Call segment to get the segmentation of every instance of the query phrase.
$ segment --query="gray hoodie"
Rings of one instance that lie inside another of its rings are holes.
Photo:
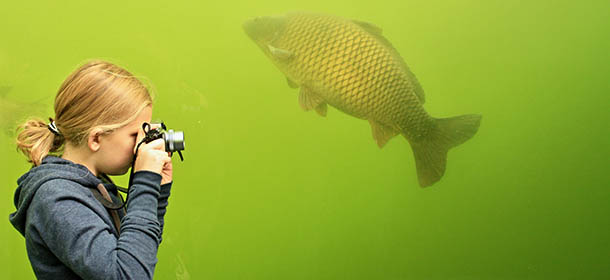
[[[138,171],[133,176],[133,182],[129,189],[128,202],[125,214],[120,211],[121,223],[120,236],[108,211],[93,195],[91,189],[95,189],[102,181],[91,173],[86,167],[58,157],[47,156],[40,166],[35,167],[18,179],[18,187],[15,193],[14,201],[17,211],[9,215],[9,220],[13,225],[25,238],[28,257],[38,279],[152,279],[157,260],[156,255],[161,240],[164,218],[172,183],[160,187],[161,175],[147,171]],[[118,200],[116,189],[112,184],[104,184],[113,200]]]

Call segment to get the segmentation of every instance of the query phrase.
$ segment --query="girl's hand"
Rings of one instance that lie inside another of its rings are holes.
[[[170,161],[164,164],[163,168],[161,172],[162,179],[161,181],[161,185],[163,185],[172,182],[173,170],[171,158],[171,153],[167,152],[169,158],[170,156]]]
[[[143,171],[149,171],[162,175],[162,180],[161,184],[171,181],[172,172],[171,159],[165,150],[164,139],[157,139],[149,143],[142,143],[139,148],[138,153],[134,167],[134,172]]]
[[[172,182],[173,178],[173,171],[171,159],[171,153],[166,153],[169,158],[169,161],[164,161],[163,165],[160,172],[154,171],[159,169],[156,165],[154,169],[145,166],[143,167],[138,165],[138,160],[140,157],[139,153],[134,167],[134,173],[141,170],[148,170],[159,174],[162,176],[161,185],[163,185]],[[161,138],[151,142],[147,144],[145,143],[142,144],[139,150],[142,151],[142,147],[146,145],[150,145],[160,140],[160,146],[151,146],[151,148],[158,151],[163,151],[165,154],[165,149],[164,142]],[[137,138],[137,143],[139,143],[145,136],[143,131],[140,131]],[[162,126],[159,124],[151,124],[151,129],[157,129]],[[160,154],[157,155],[160,156]]]

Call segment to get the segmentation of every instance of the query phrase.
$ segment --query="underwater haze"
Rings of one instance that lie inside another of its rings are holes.
[[[29,116],[53,117],[53,99],[61,83],[80,63],[93,58],[106,59],[128,69],[153,88],[155,99],[153,119],[163,120],[169,128],[185,131],[184,163],[174,157],[174,183],[155,275],[156,279],[603,279],[610,275],[610,64],[610,1],[383,1],[276,1],[239,1],[36,1],[5,1],[0,12],[0,151],[3,155],[0,185],[0,212],[6,215],[0,230],[0,267],[5,279],[33,279],[34,275],[27,257],[24,238],[8,223],[8,214],[14,211],[13,198],[17,178],[31,167],[15,147],[15,125]],[[284,74],[268,59],[242,29],[244,21],[259,16],[284,14],[293,11],[309,11],[369,22],[379,27],[419,80],[426,95],[425,111],[436,118],[478,113],[484,117],[473,138],[449,151],[445,175],[431,187],[419,187],[413,152],[403,136],[393,137],[381,150],[372,135],[370,124],[329,106],[326,117],[300,108],[297,89],[289,87]],[[124,187],[129,179],[125,175],[116,181]]]

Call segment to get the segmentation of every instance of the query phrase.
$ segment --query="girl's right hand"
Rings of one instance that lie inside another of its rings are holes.
[[[164,167],[166,164],[171,163],[171,159],[165,151],[164,139],[157,139],[149,143],[142,143],[139,148],[137,152],[138,152],[134,166],[134,173],[138,171],[150,171],[161,175]]]

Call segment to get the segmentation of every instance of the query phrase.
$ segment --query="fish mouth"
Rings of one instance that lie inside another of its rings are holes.
[[[242,23],[242,27],[247,35],[252,39],[255,40],[257,36],[256,36],[258,28],[258,26],[257,22],[260,17],[253,17],[255,18],[250,18],[246,20]]]

